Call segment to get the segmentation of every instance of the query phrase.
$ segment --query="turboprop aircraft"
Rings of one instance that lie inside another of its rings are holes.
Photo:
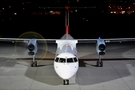
[[[69,33],[69,7],[66,7],[65,13],[66,18],[65,19],[65,23],[66,33],[59,39],[35,39],[17,38],[0,38],[0,41],[28,41],[27,46],[27,48],[28,54],[33,56],[32,62],[31,63],[31,67],[36,67],[37,65],[38,67],[37,62],[35,59],[35,55],[37,54],[38,48],[38,41],[55,41],[55,42],[57,45],[56,53],[54,59],[54,69],[60,78],[61,77],[63,80],[63,85],[69,85],[69,79],[75,75],[78,70],[79,66],[79,61],[77,49],[76,47],[77,43],[85,42],[90,43],[96,43],[96,51],[99,58],[97,61],[97,67],[103,67],[103,62],[101,58],[102,55],[105,55],[106,51],[106,43],[115,42],[120,42],[135,41],[135,38],[121,38],[105,39],[101,39],[100,37],[96,39],[74,39]]]

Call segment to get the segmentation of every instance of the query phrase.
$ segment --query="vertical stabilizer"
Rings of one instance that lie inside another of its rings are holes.
[[[69,6],[66,6],[65,9],[66,9],[65,12],[65,24],[66,34],[69,34]]]

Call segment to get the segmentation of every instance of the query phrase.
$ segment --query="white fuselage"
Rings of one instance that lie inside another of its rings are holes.
[[[77,41],[75,40],[58,40],[56,41],[57,45],[57,49],[55,58],[54,63],[54,68],[57,74],[63,79],[65,79],[65,80],[70,78],[75,75],[78,70],[79,65],[78,60],[76,46]]]

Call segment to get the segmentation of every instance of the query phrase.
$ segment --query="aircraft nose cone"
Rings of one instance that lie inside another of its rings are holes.
[[[61,73],[60,77],[64,79],[68,79],[72,77],[74,74],[74,73],[68,71],[64,71],[66,72]]]
[[[61,67],[60,73],[61,71],[60,76],[61,77],[64,79],[68,79],[71,78],[74,74],[73,70],[71,70],[71,68],[67,65],[65,65],[62,69]]]
[[[72,75],[73,77],[76,72],[77,72],[78,68],[78,64],[76,63],[69,63],[71,64],[63,63],[55,63],[55,70],[58,75],[63,79],[68,79],[72,77]]]
[[[57,73],[61,78],[66,79],[68,79],[72,77],[77,71],[77,69],[73,68],[69,67],[71,66],[65,65],[63,66],[65,67],[60,68],[59,66],[58,69]]]

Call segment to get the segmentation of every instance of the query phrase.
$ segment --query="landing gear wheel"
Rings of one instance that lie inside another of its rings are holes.
[[[98,60],[97,63],[97,67],[101,66],[100,65]]]
[[[100,67],[103,67],[103,61],[100,62]]]
[[[63,80],[63,85],[69,85],[69,80]]]
[[[32,61],[31,63],[31,67],[37,67],[37,61]]]
[[[97,67],[103,67],[103,61],[100,61],[102,62],[97,61]]]

